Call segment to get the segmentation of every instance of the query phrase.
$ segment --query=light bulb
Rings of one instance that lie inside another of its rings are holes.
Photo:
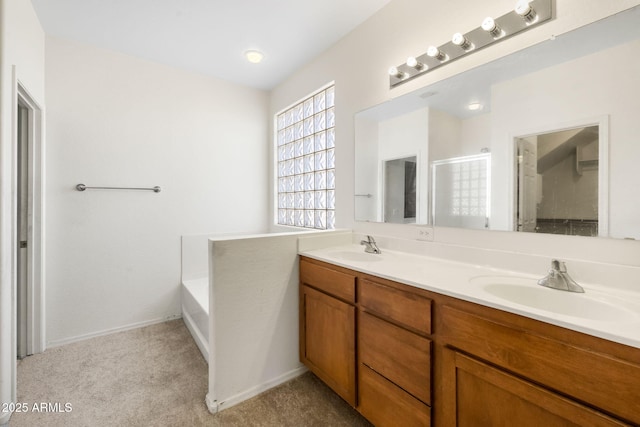
[[[477,102],[471,102],[473,103],[469,103],[467,107],[470,111],[476,111],[482,109],[482,104],[481,104]]]
[[[460,33],[455,33],[452,37],[452,43],[460,47],[465,50],[469,50],[473,48],[473,44],[462,34]]]
[[[394,66],[393,66],[388,69],[389,76],[395,77],[401,79],[404,77],[404,73],[398,70],[398,68]]]
[[[424,64],[418,61],[415,57],[408,57],[406,61],[406,65],[419,71],[429,68]]]
[[[522,0],[517,3],[515,8],[515,12],[523,18],[527,24],[533,23],[537,19],[537,14],[534,9],[530,5],[528,0]]]
[[[485,31],[489,32],[494,38],[499,38],[502,34],[502,30],[495,22],[493,18],[489,17],[488,17],[483,20],[483,21],[481,25],[481,28]]]
[[[442,61],[446,60],[446,56],[441,50],[434,46],[430,46],[427,51],[427,55],[430,57],[434,58],[442,62]]]

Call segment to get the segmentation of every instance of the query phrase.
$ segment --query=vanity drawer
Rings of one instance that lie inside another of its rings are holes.
[[[431,299],[422,296],[408,290],[407,291],[373,282],[367,279],[363,279],[360,283],[359,292],[359,301],[361,306],[365,311],[370,312],[389,320],[397,324],[408,327],[425,334],[431,334]]]
[[[300,279],[302,284],[310,286],[348,302],[355,303],[356,291],[356,276],[339,271],[301,259],[300,262]]]
[[[360,361],[372,369],[425,403],[430,404],[431,378],[431,340],[413,333],[366,313],[360,312],[359,343]]]
[[[442,329],[439,334],[450,345],[556,391],[569,395],[578,400],[640,425],[640,406],[637,401],[640,394],[640,366],[598,352],[598,348],[607,343],[594,337],[592,343],[587,347],[578,346],[571,343],[572,337],[583,334],[568,330],[563,330],[562,341],[550,338],[528,329],[522,324],[515,326],[508,323],[510,315],[503,313],[497,314],[490,319],[462,311],[449,306],[443,306],[440,310]],[[548,330],[559,328],[548,324]]]
[[[431,408],[423,403],[364,365],[360,365],[359,400],[358,411],[377,427],[394,426],[412,427],[416,426],[430,426],[430,416]]]

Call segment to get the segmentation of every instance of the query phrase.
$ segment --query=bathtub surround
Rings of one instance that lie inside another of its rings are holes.
[[[181,288],[181,306],[183,320],[205,360],[209,361],[209,281],[207,276],[199,279],[183,280]]]
[[[213,413],[226,409],[305,372],[306,368],[301,365],[298,355],[298,237],[308,235],[318,236],[316,244],[322,247],[344,244],[351,241],[351,233],[342,231],[321,231],[231,237],[213,238],[209,240],[209,389],[206,399],[209,410]]]
[[[195,235],[181,236],[181,246],[182,284],[181,289],[182,317],[199,349],[207,361],[209,360],[209,332],[210,328],[209,303],[210,286],[209,273],[209,262],[213,259],[209,253],[209,241],[226,242],[249,239],[256,241],[282,236],[298,236],[298,250],[308,250],[349,243],[352,239],[352,234],[350,230],[325,230],[299,229],[286,227],[274,227],[271,233],[257,234],[223,235]],[[235,288],[229,292],[220,294],[218,303],[226,307],[230,305],[242,305],[242,299],[234,294]],[[271,259],[278,259],[282,257],[291,257],[291,253],[278,251],[279,245],[274,245],[272,249],[255,254],[257,258],[267,255]],[[278,307],[273,307],[273,311],[292,309],[285,303]],[[252,259],[243,269],[251,268],[256,259]],[[288,286],[289,276],[283,278],[283,286]],[[287,340],[292,341],[297,340],[297,336],[290,335]],[[262,327],[262,323],[256,323],[253,327],[258,328]],[[249,388],[259,387],[261,384],[252,384]],[[257,274],[261,275],[262,271],[258,269]],[[224,254],[217,259],[224,259]],[[251,322],[250,317],[247,322]]]
[[[204,234],[181,236],[181,312],[185,323],[206,360],[209,360],[209,239],[227,240],[235,240],[241,238],[256,238],[262,236],[266,237],[269,233],[261,234],[224,234],[208,235]],[[301,230],[291,227],[275,227],[271,232],[272,237],[277,233],[295,233],[300,235],[307,233],[316,234],[310,229]]]

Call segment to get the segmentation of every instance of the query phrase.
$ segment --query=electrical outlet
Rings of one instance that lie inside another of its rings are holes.
[[[417,232],[416,237],[417,240],[422,241],[427,241],[431,242],[434,238],[433,233],[433,228],[431,227],[422,227],[418,226],[420,227],[416,227]]]

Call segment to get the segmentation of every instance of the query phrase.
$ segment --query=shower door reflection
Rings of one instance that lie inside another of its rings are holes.
[[[491,163],[491,156],[489,152],[484,154],[452,158],[432,162],[432,186],[433,224],[437,226],[458,227],[477,229],[489,228],[490,212],[490,192],[491,182],[490,177]]]

